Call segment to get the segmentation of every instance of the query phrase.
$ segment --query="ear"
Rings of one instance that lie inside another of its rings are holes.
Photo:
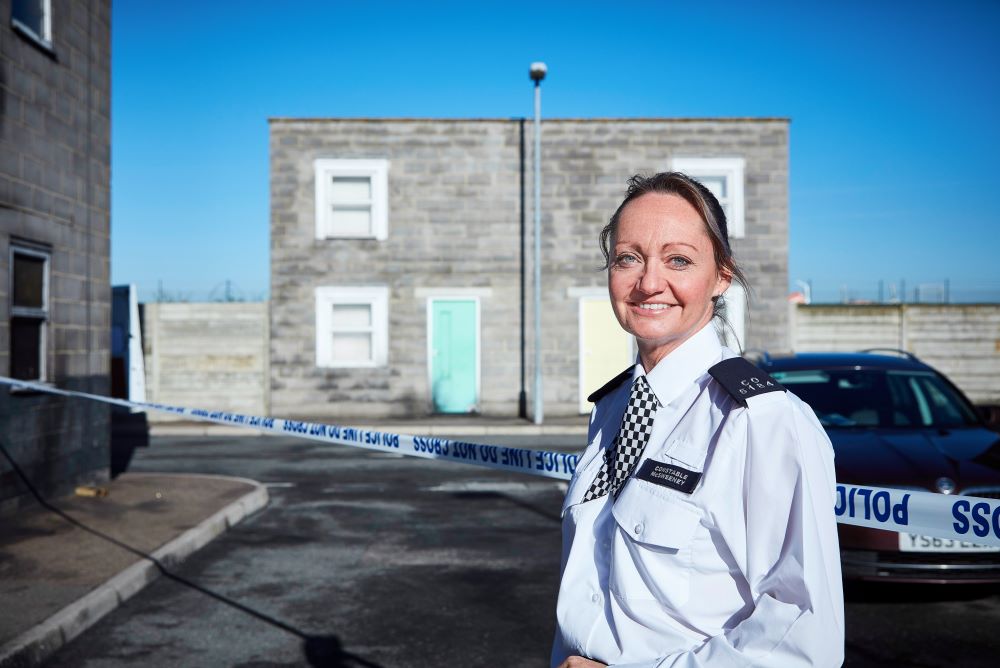
[[[721,296],[731,285],[733,277],[732,272],[728,269],[721,267],[718,273],[715,287],[713,291],[713,300]]]

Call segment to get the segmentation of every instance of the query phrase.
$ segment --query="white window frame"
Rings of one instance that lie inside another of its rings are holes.
[[[52,21],[51,0],[40,0],[42,13],[41,22],[41,34],[32,27],[23,22],[14,16],[14,7],[12,2],[11,6],[11,25],[20,32],[46,49],[52,51]]]
[[[382,159],[343,159],[319,158],[314,161],[315,191],[315,231],[316,239],[356,239],[360,238],[384,240],[388,237],[388,186],[387,182],[389,161]],[[362,236],[339,234],[333,228],[331,217],[331,204],[327,187],[333,177],[369,178],[371,186],[371,234]]]
[[[728,232],[731,239],[743,238],[745,234],[745,200],[744,196],[745,158],[736,156],[722,157],[682,157],[673,158],[671,167],[675,171],[682,172],[696,179],[700,177],[723,177],[726,181],[730,209],[728,217]]]
[[[47,379],[47,368],[50,309],[50,289],[51,253],[35,247],[12,242],[10,246],[9,265],[10,269],[8,286],[10,286],[10,318],[31,318],[41,321],[39,336],[39,358],[38,365],[39,373],[38,377],[24,380],[43,382]],[[42,259],[44,263],[43,267],[42,308],[37,308],[18,306],[14,305],[14,265],[15,255],[29,256]],[[8,373],[13,375],[13,346],[11,341],[9,347],[10,356]],[[9,335],[13,337],[12,326]]]
[[[386,366],[388,358],[388,304],[389,290],[387,286],[322,286],[315,289],[316,329],[316,366],[324,368],[338,368],[379,367]],[[360,305],[371,306],[372,357],[368,360],[338,361],[333,358],[333,334],[339,331],[346,332],[361,331],[351,328],[339,329],[334,321],[333,312],[333,305]]]

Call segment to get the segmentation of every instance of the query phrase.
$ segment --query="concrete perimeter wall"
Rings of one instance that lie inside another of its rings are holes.
[[[793,309],[793,349],[797,352],[822,351],[855,351],[877,347],[897,348],[912,353],[947,376],[977,404],[1000,404],[1000,304],[949,304],[937,305],[917,304],[881,305],[799,305]]]
[[[264,302],[250,303],[157,303],[145,305],[143,338],[148,400],[175,405],[260,415],[268,413],[267,375],[268,361],[268,304]],[[150,412],[148,416],[151,423],[176,420],[175,416],[160,412]]]

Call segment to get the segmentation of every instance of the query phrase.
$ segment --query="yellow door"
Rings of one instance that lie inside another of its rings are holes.
[[[634,362],[632,337],[621,328],[612,310],[609,299],[605,296],[580,297],[579,315],[580,337],[580,413],[589,413],[592,407],[591,403],[587,401],[587,396],[624,370]]]

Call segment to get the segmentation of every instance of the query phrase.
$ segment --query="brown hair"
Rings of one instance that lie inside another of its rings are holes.
[[[630,202],[648,193],[672,194],[681,197],[694,207],[704,223],[713,247],[715,261],[718,268],[729,273],[734,281],[743,286],[749,298],[750,286],[742,270],[734,258],[728,236],[727,220],[723,209],[715,195],[701,183],[681,172],[662,172],[649,176],[637,174],[629,178],[625,198],[600,233],[599,242],[605,261],[603,269],[608,269],[612,263],[611,249],[620,221],[621,213]],[[725,319],[724,305],[715,297],[713,315]]]

